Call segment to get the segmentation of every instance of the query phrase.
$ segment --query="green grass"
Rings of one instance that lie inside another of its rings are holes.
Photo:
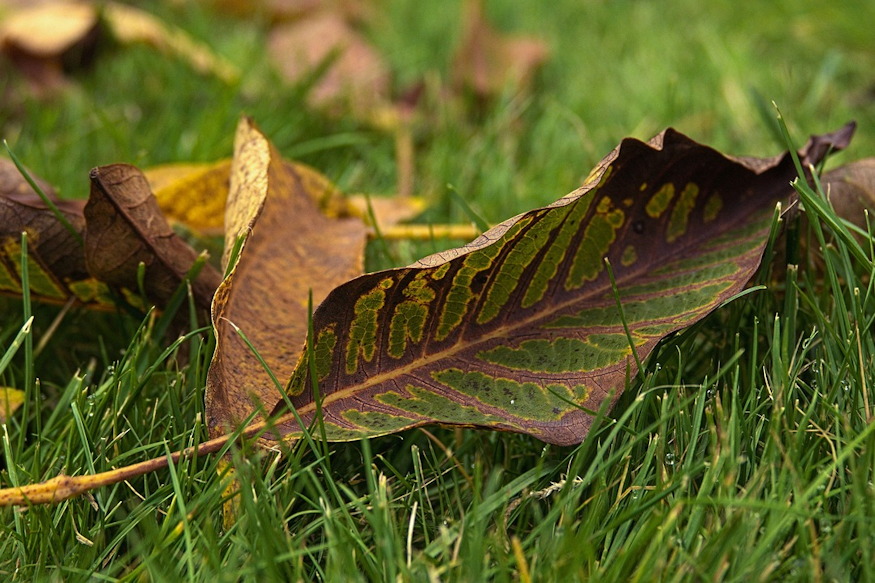
[[[535,581],[607,580],[875,581],[875,344],[871,332],[875,315],[871,240],[854,255],[846,229],[826,207],[809,198],[801,231],[812,254],[797,268],[771,257],[757,279],[768,286],[720,309],[697,325],[663,342],[607,420],[577,448],[559,448],[513,434],[430,428],[360,443],[294,446],[285,456],[248,449],[234,453],[233,465],[242,482],[237,522],[223,528],[223,487],[217,457],[200,458],[51,507],[0,510],[0,580],[329,580],[521,580],[525,568]],[[369,35],[393,68],[398,90],[425,77],[427,118],[417,130],[417,190],[430,198],[427,222],[467,221],[452,189],[490,224],[553,200],[575,188],[594,164],[626,135],[647,138],[669,125],[731,154],[768,156],[784,148],[769,101],[780,104],[796,142],[855,118],[861,126],[849,151],[838,162],[875,155],[871,2],[777,1],[739,10],[737,2],[553,2],[488,2],[489,14],[503,29],[542,35],[550,41],[553,55],[531,95],[508,94],[480,110],[443,107],[433,80],[448,77],[453,43],[458,37],[458,2],[386,1]],[[76,77],[77,87],[48,104],[7,93],[0,111],[0,132],[22,161],[69,197],[85,197],[90,167],[122,161],[140,165],[228,157],[237,117],[246,111],[285,154],[316,166],[348,191],[392,192],[395,173],[392,138],[350,119],[330,119],[305,109],[300,89],[285,88],[268,77],[258,24],[229,21],[201,9],[185,11],[158,4],[155,8],[247,71],[240,86],[226,87],[146,48],[116,48]],[[0,385],[25,388],[28,402],[0,431],[0,482],[3,486],[114,468],[204,441],[203,391],[212,342],[207,332],[190,335],[180,351],[158,332],[156,320],[71,310],[50,334],[58,308],[3,298],[0,302],[0,355],[6,351],[32,312],[34,328],[0,378]],[[401,263],[439,249],[437,243],[405,243],[391,249]],[[368,268],[388,267],[387,254],[374,245]]]

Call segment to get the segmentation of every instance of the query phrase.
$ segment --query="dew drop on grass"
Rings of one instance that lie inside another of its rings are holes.
[[[673,466],[675,463],[675,454],[671,452],[669,452],[665,454],[665,460],[664,462],[666,466]]]

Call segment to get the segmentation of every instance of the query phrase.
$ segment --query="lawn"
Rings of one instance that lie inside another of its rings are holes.
[[[282,455],[249,447],[235,451],[231,462],[242,484],[234,517],[226,518],[221,458],[202,457],[53,506],[0,510],[0,580],[412,581],[632,581],[875,581],[875,343],[871,331],[875,317],[871,239],[862,245],[868,264],[849,250],[848,231],[827,207],[808,203],[805,222],[791,221],[808,243],[797,268],[783,251],[769,254],[754,282],[766,288],[744,296],[660,344],[612,411],[578,447],[559,447],[510,433],[431,427],[360,442],[292,446]],[[423,121],[415,128],[415,192],[429,201],[420,223],[467,223],[473,214],[488,225],[553,201],[579,186],[594,165],[626,136],[647,139],[669,125],[728,154],[766,157],[786,150],[771,102],[780,106],[795,145],[854,119],[859,127],[849,150],[830,159],[828,167],[875,155],[875,44],[871,33],[875,4],[861,0],[832,5],[811,0],[763,2],[754,10],[726,0],[649,2],[556,0],[552,3],[488,1],[486,13],[499,30],[544,38],[551,55],[529,90],[508,89],[490,99],[447,103],[441,89],[452,77],[453,54],[460,39],[462,3],[378,0],[366,32],[392,71],[395,94],[423,82]],[[0,135],[23,163],[69,198],[86,197],[90,168],[121,161],[145,167],[167,162],[217,160],[231,155],[235,124],[242,113],[251,116],[285,156],[318,168],[345,192],[392,194],[397,175],[394,136],[350,115],[330,116],[307,107],[305,87],[280,83],[267,64],[264,21],[235,19],[200,3],[144,3],[241,69],[239,83],[193,73],[188,63],[143,46],[110,46],[60,94],[42,101],[29,96],[12,70],[0,70]],[[213,344],[209,330],[190,335],[180,350],[156,330],[155,320],[36,304],[0,297],[0,354],[4,353],[32,312],[34,332],[0,377],[0,385],[26,389],[28,402],[1,427],[0,486],[20,485],[66,474],[99,472],[165,454],[207,439],[203,407],[206,372]],[[440,249],[444,241],[405,241],[370,245],[368,270],[401,266]]]

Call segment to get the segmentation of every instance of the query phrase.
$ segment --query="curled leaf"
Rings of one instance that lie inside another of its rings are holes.
[[[161,213],[144,176],[134,167],[124,163],[96,168],[91,172],[91,194],[84,211],[87,227],[85,242],[85,254],[88,270],[93,276],[111,285],[134,290],[138,290],[140,263],[145,267],[143,286],[149,300],[163,306],[186,277],[198,257],[197,253],[174,233]],[[195,302],[202,310],[208,310],[212,300],[212,296],[221,279],[218,272],[208,264],[204,264],[199,274],[191,284]]]
[[[213,305],[213,324],[216,335],[216,349],[208,377],[206,401],[206,411],[211,434],[216,435],[229,430],[260,408],[269,411],[282,394],[260,362],[260,356],[278,379],[290,377],[307,335],[309,295],[316,304],[333,288],[362,272],[366,229],[360,220],[352,218],[340,220],[329,219],[320,212],[310,191],[322,182],[284,162],[274,147],[246,118],[239,123],[236,137],[226,217],[226,251],[222,264],[229,264],[232,247],[239,236],[247,237],[236,262],[216,293]],[[251,348],[237,333],[241,330],[252,344]]]
[[[56,207],[71,227],[73,232],[60,222],[55,214],[28,184],[11,161],[0,158],[0,292],[15,295],[22,294],[21,271],[21,232],[28,234],[28,259],[29,287],[34,299],[52,303],[64,303],[73,298],[90,307],[108,308],[112,306],[107,287],[91,277],[85,265],[81,239],[85,226],[83,214],[83,201],[62,201],[58,199],[52,187],[37,177],[35,181]]]

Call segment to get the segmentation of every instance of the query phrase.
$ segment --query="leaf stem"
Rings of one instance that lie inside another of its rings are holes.
[[[239,439],[251,437],[263,431],[266,423],[258,423],[247,427],[241,431],[227,434],[199,444],[166,455],[123,467],[99,473],[77,476],[59,475],[47,481],[23,486],[0,489],[0,507],[9,506],[26,506],[38,504],[54,504],[83,494],[88,491],[127,480],[168,467],[170,463],[176,464],[182,459],[215,453]]]

